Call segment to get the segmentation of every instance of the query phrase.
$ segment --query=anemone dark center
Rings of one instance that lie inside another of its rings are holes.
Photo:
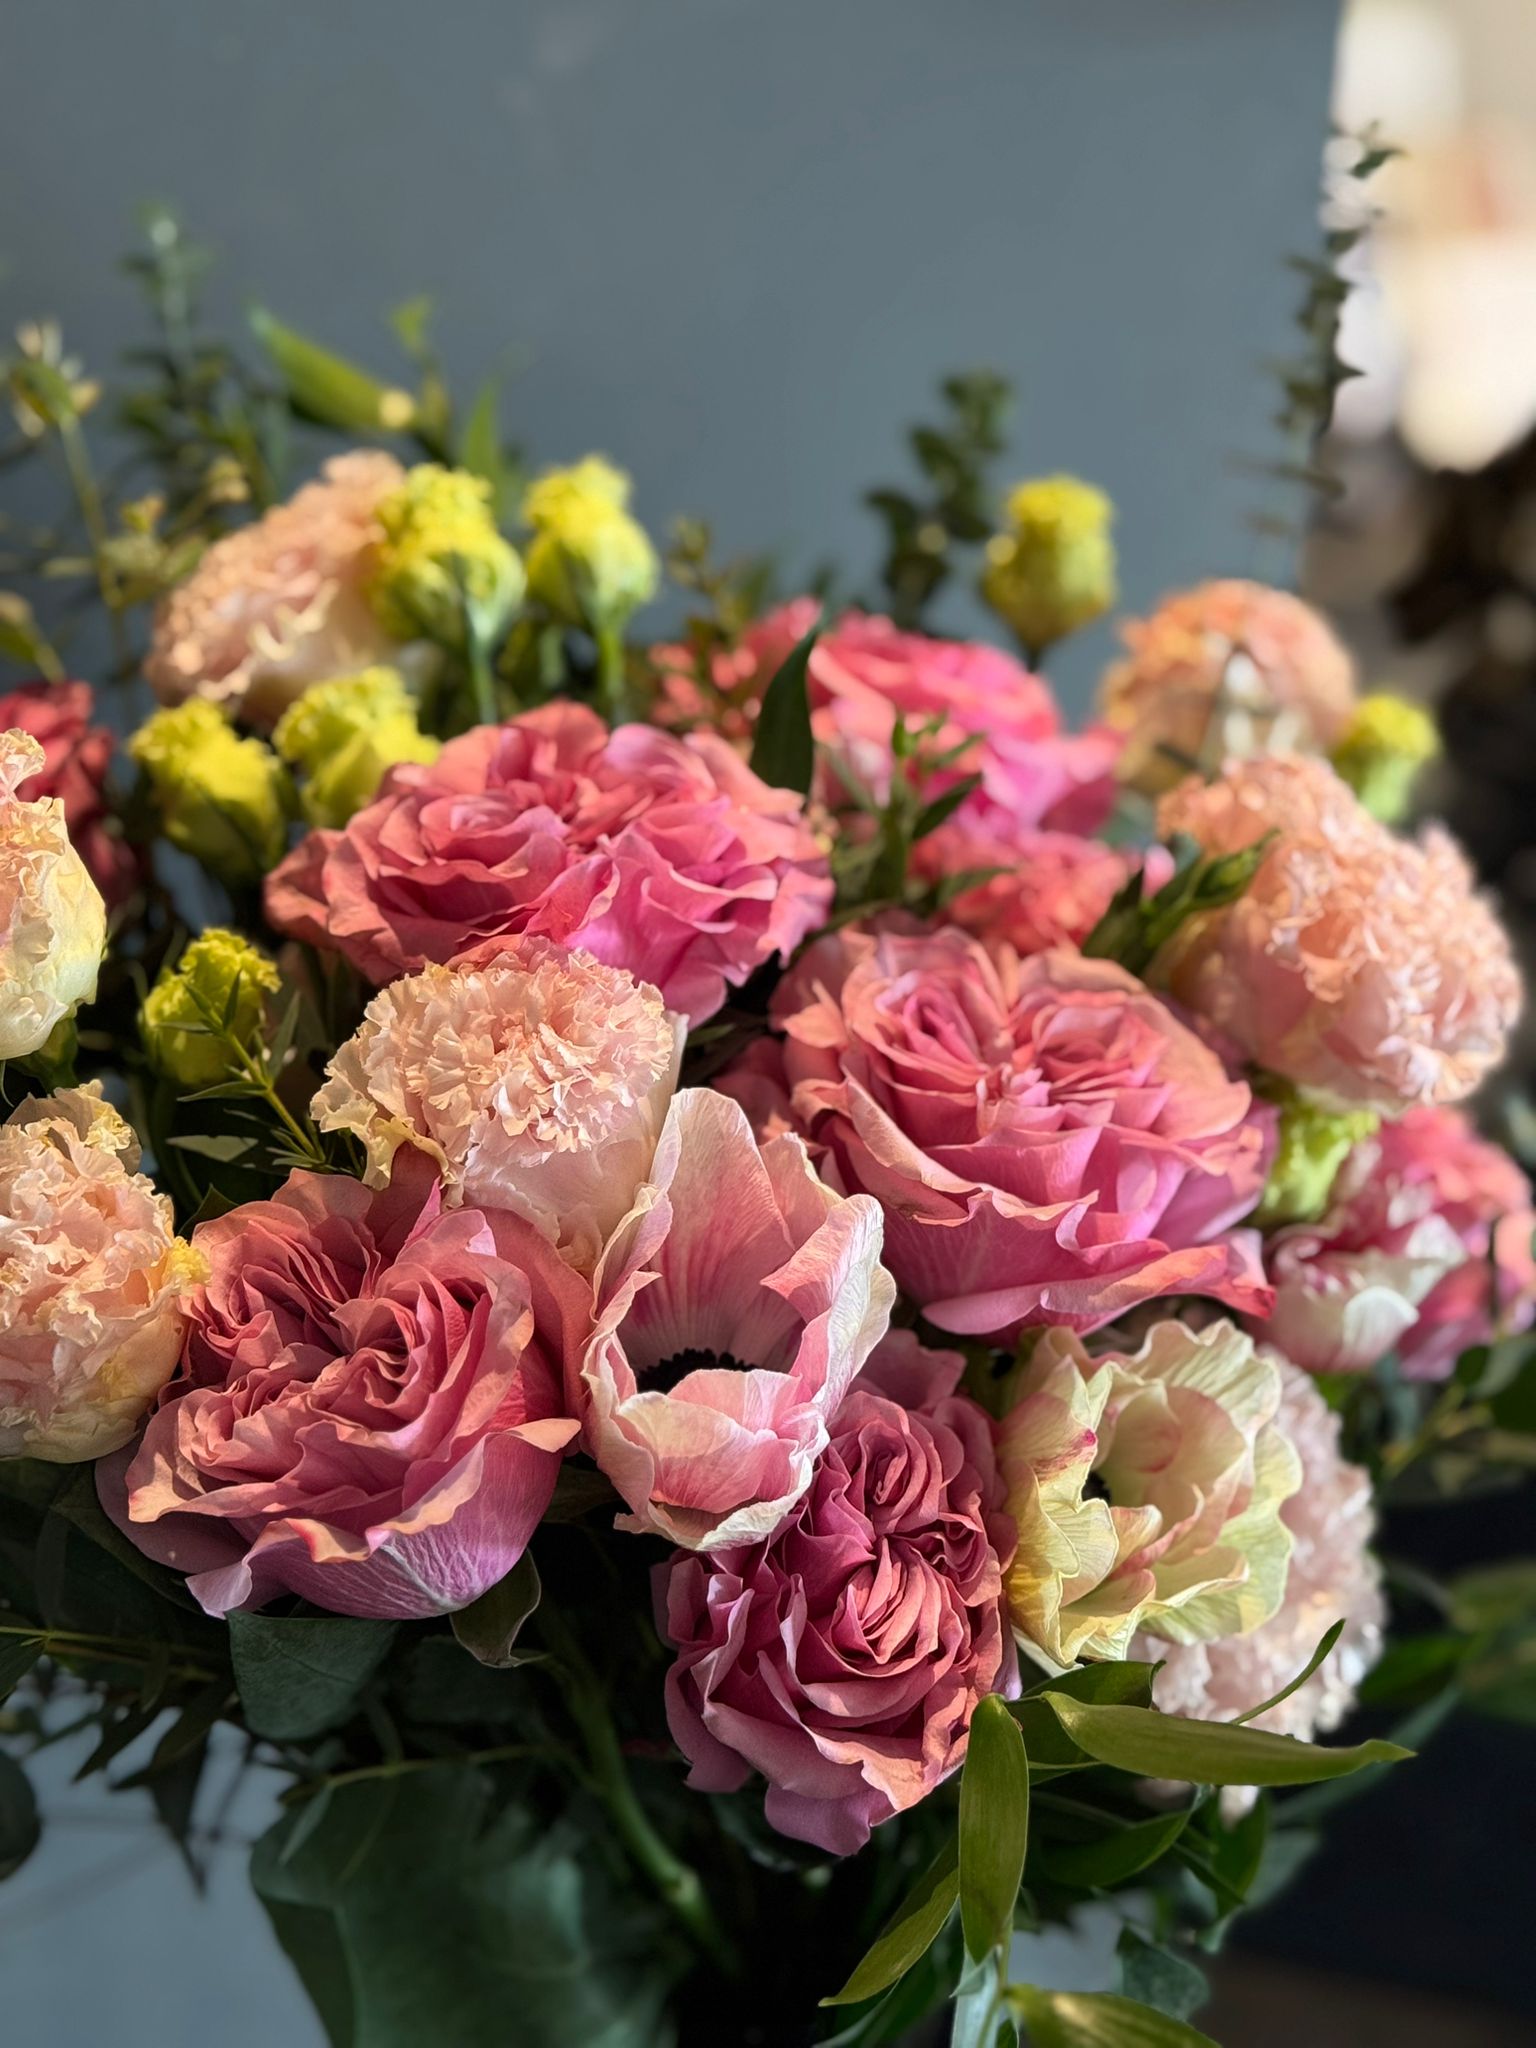
[[[696,1371],[720,1369],[742,1371],[750,1369],[731,1352],[689,1346],[670,1355],[644,1376],[642,1384],[646,1391],[670,1392],[683,1378]]]

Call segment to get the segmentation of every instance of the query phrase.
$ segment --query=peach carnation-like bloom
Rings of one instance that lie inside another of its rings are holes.
[[[1172,1643],[1152,1634],[1132,1642],[1131,1655],[1163,1661],[1153,1686],[1157,1706],[1166,1713],[1208,1720],[1229,1720],[1266,1700],[1296,1677],[1334,1621],[1346,1624],[1331,1654],[1305,1685],[1257,1718],[1253,1726],[1306,1741],[1337,1728],[1351,1709],[1359,1684],[1381,1653],[1385,1615],[1380,1570],[1369,1549],[1374,1523],[1369,1475],[1340,1455],[1340,1423],[1308,1375],[1280,1359],[1281,1396],[1276,1425],[1300,1460],[1301,1483],[1279,1510],[1292,1544],[1283,1597],[1273,1616],[1251,1629],[1205,1641]],[[1222,1800],[1227,1808],[1252,1804],[1252,1793]]]
[[[267,913],[277,928],[322,948],[338,949],[375,984],[528,932],[571,945],[655,983],[667,1005],[697,1024],[719,1008],[727,991],[776,954],[791,952],[824,917],[833,896],[826,851],[808,825],[799,796],[767,785],[718,737],[702,733],[683,740],[637,723],[610,730],[590,709],[564,700],[454,739],[433,763],[390,770],[376,799],[339,831],[312,831],[267,880]]]
[[[1232,906],[1187,924],[1158,964],[1176,998],[1230,1036],[1249,1057],[1329,1107],[1369,1107],[1391,1116],[1410,1104],[1451,1102],[1469,1095],[1500,1060],[1520,1006],[1520,983],[1507,939],[1454,842],[1436,826],[1407,841],[1373,819],[1326,762],[1308,756],[1229,762],[1221,778],[1206,786],[1193,778],[1164,798],[1158,812],[1159,836],[1187,833],[1209,854],[1229,854],[1275,835],[1249,887]]]
[[[106,915],[103,897],[69,838],[63,801],[55,796],[23,800],[18,788],[44,769],[44,747],[26,732],[0,731],[0,1061],[23,1058],[40,1049],[53,1030],[81,1002],[93,997],[106,940]]]
[[[0,1457],[28,1456],[58,1462],[91,1460],[124,1444],[175,1367],[182,1340],[184,1299],[200,1268],[195,1255],[174,1233],[171,1203],[138,1171],[138,1147],[130,1129],[94,1083],[23,1103],[0,1129]]]
[[[434,965],[390,985],[370,1001],[363,1023],[332,1059],[312,1110],[321,1129],[353,1131],[365,1148],[367,1183],[386,1185],[397,1148],[415,1145],[437,1162],[447,1205],[513,1211],[530,1221],[586,1271],[647,1177],[679,1067],[685,1030],[682,1020],[665,1010],[658,991],[627,973],[542,939],[524,938],[481,965]]]
[[[393,660],[398,645],[379,623],[365,593],[373,549],[383,535],[375,514],[381,502],[402,487],[406,474],[392,455],[361,449],[329,459],[319,480],[306,484],[290,500],[209,546],[187,579],[168,594],[158,610],[145,672],[160,701],[173,704],[191,696],[204,698],[267,727],[310,685]]]
[[[1156,846],[1143,855],[1065,832],[1010,832],[997,820],[978,820],[962,812],[916,843],[910,870],[918,878],[937,884],[967,873],[985,877],[946,899],[942,915],[992,947],[1005,944],[1022,957],[1058,946],[1079,946],[1094,928],[1137,866],[1145,868],[1147,890],[1154,891],[1171,877],[1172,863],[1165,849]]]
[[[1321,615],[1293,595],[1260,584],[1235,579],[1213,581],[1169,598],[1146,620],[1128,622],[1120,629],[1129,653],[1106,672],[1101,689],[1101,711],[1108,725],[1126,738],[1121,778],[1152,795],[1164,790],[1195,766],[1212,767],[1224,758],[1286,752],[1328,752],[1344,737],[1355,705],[1353,660]]]
[[[714,1551],[769,1536],[805,1493],[843,1395],[886,1330],[896,1288],[880,1262],[881,1211],[869,1196],[839,1197],[817,1177],[800,1138],[786,1135],[758,1145],[740,1106],[710,1089],[688,1089],[672,1099],[651,1174],[605,1252],[596,1277],[596,1322],[572,1386],[572,1407],[583,1418],[583,1444],[632,1510],[617,1526],[662,1534],[685,1549]]]
[[[1054,1329],[1041,1336],[1025,1371],[1018,1400],[1001,1425],[999,1459],[1019,1543],[1005,1589],[1019,1642],[1052,1668],[1065,1668],[1083,1657],[1120,1658],[1138,1627],[1170,1643],[1200,1641],[1253,1629],[1274,1615],[1283,1597],[1291,1544],[1281,1510],[1301,1482],[1301,1465],[1278,1420],[1281,1400],[1280,1362],[1227,1320],[1197,1330],[1172,1319],[1153,1324],[1139,1350],[1091,1356],[1074,1333]]]

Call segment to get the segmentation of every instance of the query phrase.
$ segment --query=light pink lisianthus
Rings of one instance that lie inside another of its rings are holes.
[[[659,1533],[688,1549],[717,1549],[770,1534],[802,1497],[827,1440],[829,1418],[886,1328],[896,1290],[880,1262],[881,1222],[878,1206],[867,1197],[841,1198],[819,1181],[797,1136],[756,1143],[741,1107],[709,1089],[692,1089],[675,1096],[658,1142],[651,1178],[606,1249],[596,1278],[594,1331],[572,1377],[571,1403],[583,1419],[583,1444],[629,1506],[620,1528]]]
[[[1216,1054],[1122,967],[1060,949],[1020,959],[951,928],[928,932],[846,930],[817,942],[783,980],[773,1002],[795,1112],[836,1186],[875,1195],[886,1212],[885,1258],[901,1287],[940,1329],[1004,1341],[1026,1326],[1055,1323],[1088,1332],[1159,1294],[1199,1293],[1262,1315],[1269,1303],[1253,1232],[1233,1230],[1259,1199],[1272,1147],[1272,1120],[1259,1111],[1245,1082],[1230,1080]]]
[[[1327,1213],[1317,1222],[1276,1232],[1268,1251],[1277,1304],[1265,1333],[1299,1365],[1313,1372],[1365,1372],[1394,1349],[1408,1378],[1443,1379],[1465,1349],[1498,1335],[1519,1333],[1536,1318],[1536,1263],[1532,1256],[1533,1213],[1530,1184],[1506,1153],[1482,1138],[1459,1110],[1413,1109],[1354,1146],[1338,1173]]]
[[[376,798],[340,831],[312,831],[267,880],[267,911],[279,930],[344,954],[367,979],[379,984],[526,933],[573,945],[658,986],[668,1007],[697,1023],[718,1009],[726,993],[776,953],[790,953],[824,917],[833,896],[826,851],[809,827],[799,797],[763,783],[720,738],[705,734],[682,740],[638,723],[610,731],[590,709],[558,701],[499,727],[480,727],[447,744],[434,764],[395,767]]]
[[[364,590],[373,546],[383,535],[375,517],[379,504],[406,481],[402,467],[386,452],[359,450],[331,458],[319,478],[254,522],[211,544],[186,580],[168,593],[157,613],[144,671],[162,703],[204,697],[256,723],[269,726],[309,685],[394,660],[399,647],[376,620]]]
[[[654,988],[579,951],[527,936],[482,965],[432,965],[387,987],[370,1001],[362,1025],[334,1056],[311,1108],[322,1130],[351,1130],[364,1146],[368,1184],[384,1185],[399,1146],[417,1147],[438,1163],[446,1204],[512,1211],[528,1219],[578,1267],[588,1272],[650,1170],[659,1131],[676,1082],[686,1030]]]
[[[1167,788],[1195,765],[1212,767],[1224,758],[1283,752],[1329,751],[1343,738],[1356,704],[1353,660],[1321,615],[1291,594],[1246,580],[1216,580],[1167,598],[1147,619],[1127,622],[1120,631],[1128,653],[1104,674],[1100,704],[1106,723],[1127,740],[1121,776],[1151,794]]]
[[[998,820],[979,820],[963,810],[914,846],[911,870],[918,878],[937,884],[961,875],[985,873],[985,878],[946,898],[943,916],[991,945],[1004,944],[1022,956],[1083,942],[1135,870],[1144,866],[1148,893],[1169,880],[1173,864],[1165,849],[1156,846],[1143,855],[1065,832],[1011,832]]]
[[[295,1172],[272,1200],[245,1204],[196,1231],[209,1276],[194,1296],[181,1372],[165,1393],[135,1453],[99,1470],[103,1504],[145,1554],[189,1573],[189,1587],[209,1614],[258,1608],[281,1593],[297,1594],[332,1612],[388,1618],[422,1617],[462,1608],[502,1578],[520,1556],[549,1501],[564,1450],[577,1431],[563,1404],[563,1361],[580,1342],[587,1291],[545,1239],[518,1218],[466,1209],[445,1213],[428,1163],[407,1154],[388,1188],[375,1192],[344,1176]]]
[[[1002,1507],[989,1419],[945,1376],[911,1407],[861,1381],[844,1397],[808,1491],[780,1530],[765,1542],[704,1556],[680,1554],[657,1572],[660,1627],[678,1653],[665,1685],[669,1725],[698,1789],[732,1792],[755,1771],[767,1780],[766,1818],[777,1830],[842,1856],[861,1848],[873,1827],[916,1804],[962,1762],[974,1705],[989,1692],[1017,1693],[1017,1663],[999,1601],[1015,1533]]]
[[[1154,1683],[1155,1704],[1166,1713],[1206,1720],[1231,1720],[1272,1696],[1298,1675],[1334,1621],[1346,1624],[1331,1654],[1306,1684],[1256,1719],[1253,1726],[1308,1741],[1337,1729],[1354,1703],[1357,1687],[1380,1656],[1386,1617],[1380,1570],[1369,1548],[1374,1522],[1369,1475],[1340,1454],[1340,1423],[1306,1373],[1281,1359],[1281,1400],[1275,1423],[1299,1458],[1303,1481],[1279,1509],[1292,1546],[1282,1602],[1272,1617],[1246,1632],[1207,1641],[1171,1643],[1159,1635],[1136,1638],[1129,1654],[1162,1663]],[[1251,1792],[1222,1802],[1240,1808],[1253,1802]]]
[[[1522,992],[1508,941],[1452,839],[1433,826],[1413,841],[1399,838],[1369,815],[1333,770],[1317,758],[1279,757],[1229,764],[1209,786],[1191,779],[1163,799],[1157,816],[1160,837],[1189,834],[1207,854],[1230,854],[1276,835],[1249,886],[1234,904],[1187,924],[1159,961],[1178,1000],[1231,1036],[1248,1056],[1329,1107],[1371,1107],[1391,1116],[1411,1104],[1455,1101],[1471,1093],[1502,1057]]]
[[[94,1459],[124,1444],[173,1370],[181,1348],[184,1302],[200,1262],[174,1231],[171,1203],[137,1169],[140,1155],[133,1134],[94,1083],[23,1103],[0,1128],[0,1458],[28,1456],[61,1463]]]
[[[0,729],[18,729],[37,741],[43,750],[42,766],[21,782],[16,793],[27,802],[50,796],[61,800],[70,838],[109,907],[121,904],[140,876],[141,858],[121,835],[109,813],[105,785],[115,742],[107,727],[93,724],[94,700],[90,685],[82,681],[51,682],[38,680],[0,694]]]

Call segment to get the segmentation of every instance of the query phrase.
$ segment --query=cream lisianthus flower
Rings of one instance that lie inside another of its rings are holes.
[[[1301,1482],[1301,1463],[1276,1420],[1281,1398],[1281,1365],[1228,1321],[1197,1331],[1172,1319],[1154,1324],[1138,1351],[1091,1356],[1077,1337],[1059,1328],[1045,1332],[1027,1368],[1021,1398],[1002,1425],[1001,1465],[1020,1539],[1007,1590],[1014,1626],[1024,1646],[1058,1669],[1085,1657],[1120,1658],[1137,1629],[1180,1644],[1243,1633],[1273,1616],[1284,1594],[1291,1541],[1280,1510]]]
[[[103,898],[68,836],[60,798],[20,799],[18,786],[44,767],[44,749],[32,736],[13,730],[0,733],[0,1061],[25,1057],[41,1048],[55,1027],[82,1001],[93,997],[106,937],[106,916]]]

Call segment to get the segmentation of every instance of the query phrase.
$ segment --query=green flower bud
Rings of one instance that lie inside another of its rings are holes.
[[[1116,594],[1116,555],[1110,532],[1114,509],[1106,494],[1072,477],[1063,475],[1021,483],[1010,495],[1005,509],[1009,528],[989,541],[981,584],[983,598],[1010,626],[1032,656],[1098,617],[1113,604]]]
[[[189,943],[174,967],[163,968],[140,1009],[140,1031],[150,1059],[159,1071],[187,1088],[209,1088],[242,1071],[234,1049],[259,1045],[265,1024],[265,998],[282,986],[277,968],[270,958],[234,931],[213,926]]]
[[[1381,1120],[1374,1112],[1362,1110],[1335,1112],[1310,1102],[1283,1083],[1275,1082],[1262,1090],[1280,1106],[1278,1141],[1272,1168],[1256,1213],[1256,1222],[1265,1227],[1317,1220],[1325,1212],[1337,1173],[1351,1149],[1374,1132]]]
[[[285,763],[303,773],[300,801],[306,818],[311,825],[339,828],[374,797],[387,770],[401,762],[430,763],[439,754],[441,742],[419,731],[416,705],[398,672],[386,667],[374,667],[352,676],[313,685],[286,712],[273,732],[273,744]]]
[[[1395,824],[1408,813],[1415,781],[1422,767],[1440,751],[1436,724],[1423,708],[1391,693],[1377,693],[1360,700],[1344,736],[1330,758],[1337,773],[1352,787],[1366,809],[1384,824]]]
[[[225,882],[237,886],[256,882],[282,858],[293,802],[291,783],[275,754],[260,738],[239,736],[212,704],[196,698],[155,713],[128,739],[128,753],[147,773],[164,836]]]
[[[627,509],[631,486],[629,476],[598,456],[589,456],[569,468],[549,470],[529,487],[522,506],[523,519],[534,529],[527,551],[530,594],[563,621],[592,630],[612,629],[655,595],[660,579],[660,561],[647,534]]]
[[[385,536],[375,549],[369,582],[369,598],[379,623],[400,642],[426,638],[461,652],[466,647],[468,626],[486,647],[498,639],[523,595],[525,579],[521,558],[495,526],[491,484],[469,472],[425,463],[409,470],[404,486],[381,502],[375,514]]]

